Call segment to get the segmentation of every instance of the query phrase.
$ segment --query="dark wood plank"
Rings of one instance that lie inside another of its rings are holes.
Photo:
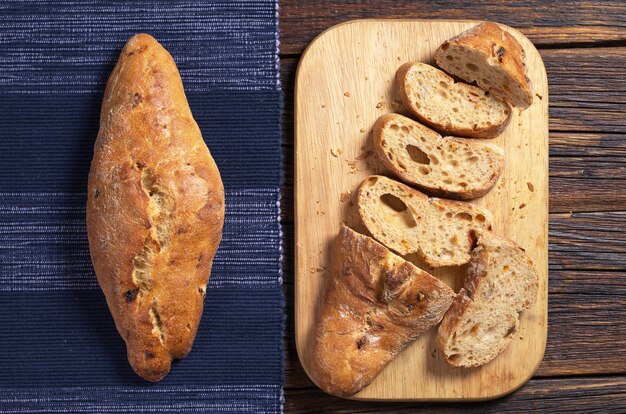
[[[550,162],[552,166],[555,160],[554,157],[618,157],[622,158],[626,156],[626,137],[621,134],[577,133],[557,132],[550,132],[550,143],[549,147],[550,155]]]
[[[471,403],[461,403],[427,404],[427,411],[440,414],[465,412],[486,413],[540,413],[563,414],[587,412],[623,413],[626,406],[626,376],[614,376],[593,378],[537,379],[531,380],[517,392],[494,401]],[[284,409],[286,413],[413,413],[424,407],[424,403],[384,403],[353,401],[330,396],[317,388],[307,388],[305,389],[286,389],[285,394],[285,402]]]
[[[594,42],[621,41],[626,39],[626,4],[618,0],[611,0],[576,2],[559,2],[557,6],[553,2],[538,0],[520,1],[502,1],[494,0],[482,1],[479,8],[474,0],[457,0],[453,4],[445,0],[433,0],[426,2],[415,0],[388,1],[384,0],[361,0],[357,1],[323,0],[312,1],[282,0],[280,6],[281,53],[286,54],[299,54],[322,31],[336,24],[354,19],[371,18],[388,18],[461,19],[492,20],[517,28],[538,45],[577,43],[588,44]]]
[[[597,270],[626,271],[626,210],[617,212],[606,212],[563,214],[551,215],[549,225],[549,262],[551,270]]]

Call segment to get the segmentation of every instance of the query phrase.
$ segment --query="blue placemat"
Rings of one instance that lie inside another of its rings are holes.
[[[281,94],[278,74],[277,35],[277,4],[276,0],[171,1],[2,1],[0,10],[0,412],[43,412],[68,410],[82,412],[281,412],[283,306],[281,270],[281,233],[279,216]],[[106,80],[126,39],[139,32],[149,32],[169,50],[179,66],[191,108],[221,172],[226,191],[226,216],[223,240],[214,263],[202,321],[191,355],[173,365],[171,373],[158,384],[147,383],[135,375],[127,362],[124,344],[116,331],[90,263],[85,224],[87,175],[98,128],[99,110]]]

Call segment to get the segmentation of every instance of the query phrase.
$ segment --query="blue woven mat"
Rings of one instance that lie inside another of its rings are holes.
[[[283,304],[281,270],[281,233],[279,217],[281,91],[278,77],[276,0],[261,0],[170,2],[152,1],[2,1],[0,10],[0,327],[0,412],[43,412],[68,410],[82,412],[281,412]],[[173,365],[171,373],[158,384],[147,383],[135,375],[127,362],[124,344],[116,331],[91,266],[85,228],[85,212],[87,177],[105,82],[126,39],[139,32],[149,32],[169,50],[179,66],[191,108],[221,172],[226,191],[226,216],[223,240],[214,263],[201,324],[191,355]]]

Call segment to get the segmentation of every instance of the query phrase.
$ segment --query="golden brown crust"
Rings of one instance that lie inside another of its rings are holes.
[[[416,107],[414,101],[409,95],[407,85],[408,81],[407,76],[416,62],[409,62],[401,66],[396,73],[395,84],[403,104],[410,112],[414,116],[421,122],[445,135],[452,135],[461,137],[482,138],[492,138],[501,134],[510,122],[511,116],[510,111],[504,123],[494,124],[487,128],[477,130],[469,128],[465,128],[452,124],[443,125],[435,122],[431,119],[424,116],[420,108]],[[453,78],[450,78],[451,83],[455,83]],[[471,85],[466,86],[471,87]]]
[[[184,357],[191,349],[201,315],[206,285],[209,277],[213,257],[220,242],[224,216],[224,191],[219,172],[193,118],[184,93],[182,82],[173,58],[154,38],[144,33],[131,38],[124,47],[107,84],[100,119],[100,129],[95,145],[88,186],[87,222],[91,256],[99,284],[104,292],[118,331],[127,344],[128,360],[137,374],[150,381],[158,381],[168,373],[172,359]]]
[[[317,331],[312,366],[312,377],[320,388],[334,395],[345,396],[353,395],[369,384],[396,355],[408,344],[440,321],[452,301],[454,293],[447,285],[394,254],[371,238],[357,233],[342,225],[337,243],[337,254],[333,261]]]
[[[444,51],[451,45],[464,46],[479,52],[493,64],[498,66],[513,77],[524,94],[524,102],[513,103],[521,109],[525,109],[531,105],[533,100],[532,86],[527,74],[525,59],[526,57],[524,49],[512,35],[502,29],[498,24],[490,22],[484,22],[443,43],[437,51],[435,56],[439,66],[444,67],[445,63],[440,51]],[[495,96],[506,98],[508,92],[491,89]]]
[[[454,366],[460,366],[458,359],[450,358],[446,355],[446,343],[457,327],[472,300],[468,295],[466,289],[462,288],[461,289],[454,298],[438,329],[438,333],[436,337],[436,344],[439,351],[447,363]]]

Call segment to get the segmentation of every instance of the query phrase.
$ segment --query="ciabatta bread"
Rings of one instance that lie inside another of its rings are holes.
[[[503,100],[521,109],[526,109],[533,103],[533,97],[532,86],[527,74],[525,51],[515,38],[495,23],[487,22],[478,25],[443,43],[435,53],[435,59],[438,65],[447,72],[463,79],[468,82],[476,82],[481,89],[488,91],[490,95]]]
[[[343,396],[353,395],[368,385],[403,348],[439,322],[452,302],[454,293],[447,285],[391,252],[379,243],[342,225],[339,233],[317,330],[311,370],[312,377],[320,388],[334,395]]]
[[[396,77],[396,84],[403,102],[407,109],[422,122],[447,135],[478,138],[490,138],[499,135],[504,129],[508,123],[511,115],[511,109],[505,102],[490,95],[480,88],[460,82],[456,82],[448,75],[438,69],[424,63],[415,62],[404,64],[398,71]]]
[[[475,242],[474,232],[490,232],[492,217],[488,210],[466,202],[454,201],[432,198],[406,185],[383,176],[372,175],[364,180],[358,189],[358,208],[360,217],[373,237],[391,249],[403,255],[418,252],[429,266],[438,267],[464,264],[468,262]]]
[[[500,147],[470,139],[448,137],[444,138],[434,131],[406,117],[396,114],[387,114],[380,117],[374,126],[373,141],[375,150],[385,165],[404,181],[416,185],[429,194],[449,198],[466,200],[480,197],[490,191],[496,183],[504,168],[504,152]]]
[[[472,367],[485,364],[492,360],[507,347],[518,334],[519,324],[519,313],[533,305],[537,297],[538,279],[533,260],[525,253],[523,249],[511,241],[499,238],[492,235],[486,235],[479,238],[476,249],[473,251],[464,287],[456,297],[453,304],[446,314],[438,331],[437,344],[447,362],[455,366]]]
[[[168,373],[173,359],[184,357],[190,352],[202,313],[204,299],[213,259],[221,239],[224,216],[224,191],[219,171],[192,116],[177,67],[171,55],[150,35],[140,34],[131,38],[124,47],[108,82],[104,95],[100,119],[100,126],[88,181],[87,226],[91,256],[98,281],[104,293],[118,331],[126,343],[128,359],[135,372],[146,380],[158,381]]]

